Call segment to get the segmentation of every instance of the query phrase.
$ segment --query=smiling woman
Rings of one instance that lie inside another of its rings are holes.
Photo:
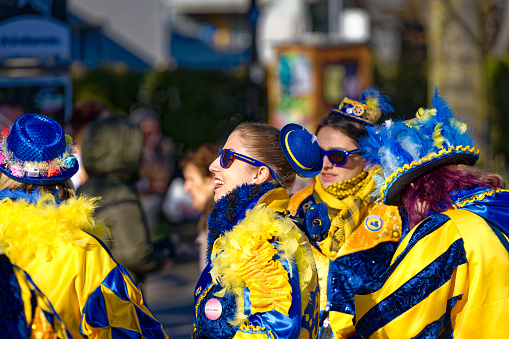
[[[211,172],[215,173],[216,187],[214,196],[216,201],[241,183],[258,184],[268,181],[273,183],[277,183],[288,190],[293,186],[297,173],[286,159],[279,143],[279,129],[263,124],[253,123],[251,124],[241,124],[232,132],[224,146],[223,149],[235,152],[237,156],[228,157],[228,163],[222,166],[220,162],[221,158],[219,157],[213,162],[209,168]],[[233,165],[233,171],[226,171],[232,167]],[[241,161],[232,161],[236,159]],[[252,177],[243,177],[248,176],[252,175]]]
[[[293,185],[297,173],[287,159],[280,145],[280,131],[276,128],[260,123],[243,123],[232,132],[216,160],[209,167],[215,178],[214,200],[215,204],[207,220],[209,229],[208,244],[208,265],[202,274],[195,290],[195,327],[194,338],[232,338],[237,335],[247,338],[271,337],[279,339],[285,338],[316,337],[318,326],[317,276],[310,245],[305,236],[286,215],[285,211],[288,203],[288,191]],[[300,134],[311,146],[307,153],[316,153],[318,160],[320,150],[312,134],[302,129]]]

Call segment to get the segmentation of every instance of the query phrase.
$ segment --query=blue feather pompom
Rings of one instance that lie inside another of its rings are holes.
[[[390,102],[390,98],[385,94],[377,87],[370,87],[366,89],[361,93],[360,101],[370,107],[369,102],[372,101],[376,103],[376,107],[384,114],[394,113],[394,109]]]
[[[369,115],[367,118],[374,123],[380,118],[382,114],[386,114],[394,112],[394,110],[390,102],[390,98],[386,95],[380,90],[376,87],[370,87],[361,92],[360,102],[368,106]]]

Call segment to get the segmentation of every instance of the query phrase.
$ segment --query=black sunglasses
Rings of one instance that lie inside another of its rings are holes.
[[[362,152],[359,149],[355,149],[350,151],[338,150],[328,150],[330,151],[321,150],[322,153],[322,157],[326,155],[328,159],[334,166],[341,167],[345,165],[347,161],[350,154],[357,154]]]
[[[279,180],[279,176],[268,166],[261,162],[249,157],[235,152],[228,149],[220,149],[219,154],[220,164],[222,168],[228,168],[231,164],[232,158],[236,158],[240,160],[248,163],[255,166],[260,167],[264,166],[268,168],[272,176],[275,180]]]

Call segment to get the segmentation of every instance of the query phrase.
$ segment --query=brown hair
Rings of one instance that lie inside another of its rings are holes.
[[[186,153],[181,160],[180,163],[181,168],[184,168],[186,165],[191,164],[195,165],[203,177],[213,177],[214,175],[209,169],[210,164],[218,157],[219,147],[215,145],[210,143],[206,143],[198,148],[196,151],[191,151]]]
[[[71,197],[75,196],[74,185],[70,179],[60,184],[48,185],[38,185],[28,184],[13,180],[6,175],[0,173],[0,190],[7,189],[20,190],[24,190],[27,192],[31,192],[35,188],[37,188],[38,192],[42,195],[46,193],[53,193],[56,191],[58,192],[55,197],[62,200],[66,200]]]
[[[273,180],[274,185],[278,183],[283,187],[287,189],[291,189],[295,181],[297,172],[293,168],[287,160],[280,146],[279,139],[279,129],[262,123],[246,122],[237,126],[233,132],[237,131],[245,147],[250,150],[250,155],[255,159],[262,162],[271,168],[279,177],[278,181]]]
[[[82,101],[74,102],[72,114],[70,121],[71,126],[72,130],[72,135],[76,137],[76,135],[80,133],[80,131],[90,123],[101,116],[105,112],[108,110],[107,106],[100,102],[96,100],[86,100]]]
[[[365,128],[366,124],[355,120],[351,118],[348,118],[336,113],[330,113],[327,117],[323,118],[319,123],[316,130],[315,135],[317,135],[320,129],[326,126],[334,128],[348,136],[358,144],[360,137],[368,133]]]

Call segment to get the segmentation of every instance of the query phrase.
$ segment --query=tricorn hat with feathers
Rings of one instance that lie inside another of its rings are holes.
[[[479,152],[474,146],[475,142],[468,132],[468,126],[457,118],[450,109],[446,100],[438,95],[438,89],[436,89],[432,102],[432,109],[419,109],[415,118],[407,121],[395,120],[387,120],[384,124],[373,127],[369,126],[365,127],[368,133],[359,140],[359,148],[369,164],[382,166],[386,178],[385,184],[381,189],[381,196],[387,205],[402,205],[401,195],[405,188],[418,177],[439,167],[452,164],[459,164],[474,165],[479,157]]]

